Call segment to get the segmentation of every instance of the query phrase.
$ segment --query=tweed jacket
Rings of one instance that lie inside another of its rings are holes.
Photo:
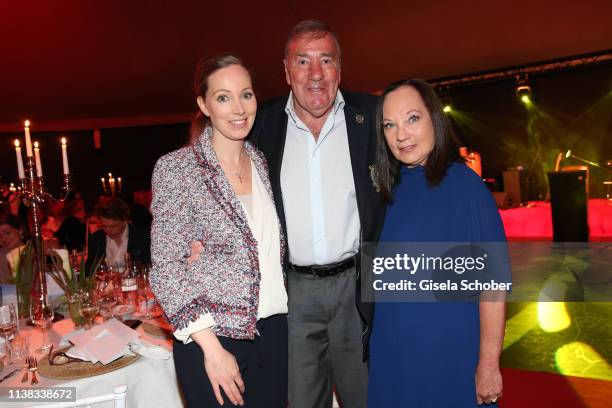
[[[236,339],[254,339],[259,301],[260,274],[257,242],[253,236],[243,209],[219,163],[211,143],[211,129],[207,128],[200,135],[197,142],[161,157],[156,164],[152,179],[153,198],[151,208],[153,219],[151,234],[152,268],[150,278],[152,288],[174,330],[182,329],[205,313],[211,313],[216,324],[215,328],[216,334]],[[268,175],[267,163],[263,155],[249,142],[245,142],[245,149],[272,200],[273,196]],[[187,258],[190,254],[190,242],[200,240],[204,248],[198,260],[187,264]],[[279,222],[281,240],[279,259],[282,265],[285,251],[285,239]]]

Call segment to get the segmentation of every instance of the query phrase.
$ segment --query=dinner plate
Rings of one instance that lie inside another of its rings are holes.
[[[74,362],[62,365],[50,365],[47,356],[41,358],[38,362],[38,372],[41,376],[52,379],[76,379],[96,376],[117,370],[131,364],[140,358],[139,354],[132,356],[124,356],[108,364],[104,365],[98,362],[94,364],[88,361],[84,362]],[[65,351],[69,348],[64,348],[59,351]]]
[[[167,322],[165,325],[159,324],[155,324],[148,322],[143,322],[142,327],[144,331],[148,334],[160,337],[172,337],[172,332]]]

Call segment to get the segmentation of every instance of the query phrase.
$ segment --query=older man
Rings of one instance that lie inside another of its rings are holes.
[[[357,301],[360,242],[377,240],[384,215],[384,207],[372,183],[369,167],[374,161],[376,98],[370,95],[339,91],[341,72],[340,46],[334,33],[321,21],[307,20],[299,23],[291,30],[286,46],[284,63],[286,79],[291,88],[290,94],[263,105],[258,113],[251,139],[267,156],[278,214],[288,236],[289,344],[289,401],[292,408],[330,407],[334,385],[344,407],[366,407],[367,369],[362,352],[362,339],[366,345],[369,334],[367,325],[372,315],[371,307]]]

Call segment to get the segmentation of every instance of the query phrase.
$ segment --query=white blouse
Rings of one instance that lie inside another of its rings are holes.
[[[258,174],[251,162],[252,188],[252,194],[238,196],[246,215],[252,233],[258,244],[258,249],[260,276],[259,304],[257,318],[262,319],[278,314],[284,314],[288,312],[287,301],[287,296],[280,257],[280,234],[278,220],[274,204]],[[192,341],[191,334],[215,326],[214,317],[209,313],[201,315],[196,321],[192,322],[185,328],[174,332],[176,338],[186,344]]]

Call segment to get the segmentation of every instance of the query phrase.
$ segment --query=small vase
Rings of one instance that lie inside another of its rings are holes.
[[[66,295],[68,303],[68,308],[71,319],[73,322],[75,327],[79,328],[83,326],[86,322],[84,318],[80,315],[81,301],[82,295],[79,293],[72,294]]]

